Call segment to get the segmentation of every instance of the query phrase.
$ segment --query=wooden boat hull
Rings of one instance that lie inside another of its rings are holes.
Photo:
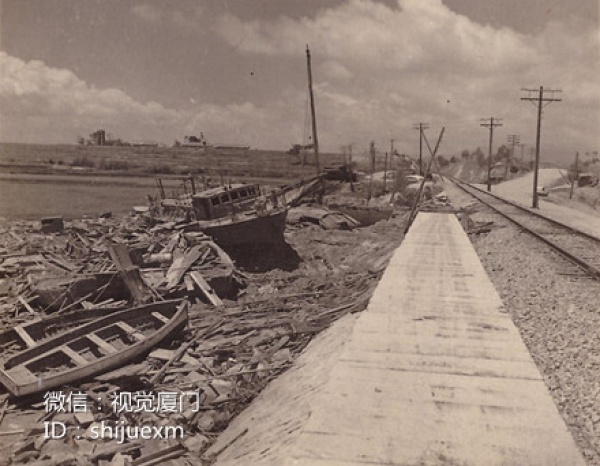
[[[160,302],[118,312],[101,318],[43,342],[38,345],[16,354],[5,361],[0,370],[0,381],[14,396],[23,396],[71,384],[87,378],[119,367],[147,352],[161,341],[186,324],[188,303],[177,300]]]
[[[101,308],[85,310],[79,310],[58,315],[54,315],[29,321],[0,333],[0,359],[3,359],[3,354],[8,350],[21,351],[34,346],[55,335],[91,321],[114,313],[123,310],[123,307],[118,308],[115,307],[111,308]]]
[[[263,215],[251,215],[241,214],[236,220],[231,218],[209,221],[199,221],[200,230],[212,237],[215,243],[223,248],[250,243],[272,243],[282,241],[286,223],[288,209],[282,209],[266,213]]]

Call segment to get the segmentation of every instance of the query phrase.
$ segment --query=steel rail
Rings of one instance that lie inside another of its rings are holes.
[[[594,236],[565,224],[530,210],[520,205],[497,196],[456,178],[450,178],[459,188],[518,226],[520,228],[543,242],[581,268],[589,275],[596,280],[600,280],[600,269],[592,265],[556,243],[533,230],[514,218],[467,189],[465,186],[469,186],[472,189],[494,198],[497,200],[516,208],[535,217],[542,219],[567,230],[574,234],[582,236],[600,244],[600,239]]]

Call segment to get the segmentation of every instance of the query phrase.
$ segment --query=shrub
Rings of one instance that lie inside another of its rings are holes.
[[[165,174],[174,174],[174,171],[169,165],[165,164],[162,164],[158,165],[154,165],[146,171],[150,172],[148,173]]]
[[[103,160],[100,162],[100,166],[99,168],[103,170],[127,170],[131,168],[129,163],[127,161],[111,160]]]
[[[76,167],[93,167],[95,166],[94,161],[90,160],[85,156],[81,156],[83,157],[78,157],[73,160],[70,165]]]

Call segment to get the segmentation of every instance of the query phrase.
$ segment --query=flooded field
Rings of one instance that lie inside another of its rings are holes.
[[[157,179],[148,176],[48,174],[0,173],[0,217],[12,220],[22,219],[31,220],[46,216],[60,215],[67,219],[77,218],[86,215],[94,216],[107,211],[117,214],[130,212],[133,206],[148,204],[147,195],[158,196]],[[167,197],[176,196],[183,193],[182,176],[165,176],[161,178]],[[258,183],[262,186],[284,184],[282,179],[258,177],[244,177],[233,179],[224,179],[225,182],[235,182]],[[197,189],[202,189],[202,184],[197,176],[196,183]],[[217,183],[219,178],[208,178],[208,180]]]
[[[157,195],[156,181],[152,178],[93,176],[94,177],[55,175],[20,175],[12,176],[7,174],[0,177],[0,216],[9,219],[36,219],[44,216],[61,215],[66,219],[88,215],[97,215],[102,212],[125,213],[131,210],[134,205],[146,205],[148,194]],[[178,182],[173,181],[169,186],[175,186]]]

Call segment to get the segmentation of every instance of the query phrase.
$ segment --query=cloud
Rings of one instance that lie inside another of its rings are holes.
[[[118,133],[120,128],[130,128],[133,134],[150,133],[147,129],[160,127],[172,121],[176,121],[181,117],[177,111],[168,109],[155,102],[140,103],[119,89],[98,89],[86,83],[69,70],[52,68],[39,61],[25,62],[0,51],[0,66],[3,78],[0,84],[0,102],[3,140],[21,140],[33,142],[41,142],[74,141],[77,134],[87,134],[99,127],[104,127]]]
[[[131,8],[132,14],[137,18],[147,23],[154,25],[160,23],[163,18],[163,12],[158,8],[148,4],[139,4],[141,5],[136,5]]]
[[[203,103],[186,110],[169,109],[157,102],[139,102],[121,90],[112,88],[99,89],[89,85],[69,70],[52,68],[37,60],[26,62],[0,51],[0,68],[3,78],[0,82],[0,140],[37,143],[75,142],[77,135],[86,136],[100,127],[125,140],[152,140],[169,143],[185,134],[195,134],[201,131],[212,141],[246,144],[265,148],[265,142],[281,122],[281,115],[286,113],[287,102],[279,101],[273,102],[270,107],[262,107],[249,102],[220,105]],[[292,124],[272,138],[277,146],[286,146],[301,133],[297,125]]]
[[[0,101],[2,140],[68,142],[101,127],[126,139],[156,139],[169,143],[185,134],[202,132],[212,141],[239,143],[264,148],[285,148],[302,141],[306,132],[305,117],[307,102],[305,74],[277,68],[298,62],[302,72],[305,43],[311,46],[319,139],[324,151],[337,150],[342,144],[356,143],[355,151],[366,150],[371,139],[384,151],[393,137],[400,152],[414,154],[418,149],[418,135],[412,124],[420,121],[429,123],[428,137],[433,145],[440,127],[447,126],[441,150],[444,154],[460,153],[463,148],[487,147],[487,131],[479,126],[480,118],[503,118],[504,126],[495,133],[495,146],[505,142],[507,134],[521,134],[521,141],[531,146],[535,139],[536,108],[520,100],[522,87],[561,87],[563,101],[545,108],[542,132],[543,152],[560,156],[599,149],[598,128],[600,121],[600,64],[597,59],[600,48],[600,30],[576,28],[554,22],[539,34],[529,35],[476,23],[448,9],[440,0],[399,0],[395,7],[371,0],[351,0],[338,6],[318,11],[313,17],[281,17],[266,21],[245,20],[228,13],[215,18],[214,11],[193,8],[187,12],[140,7],[131,11],[144,21],[163,21],[166,26],[206,31],[228,44],[232,61],[258,64],[273,74],[267,90],[256,80],[256,92],[239,100],[221,96],[219,101],[191,101],[185,110],[168,108],[157,102],[140,102],[119,89],[96,89],[69,70],[52,68],[39,61],[25,61],[0,53]]]
[[[486,136],[478,126],[480,117],[492,116],[505,118],[506,133],[522,133],[522,140],[532,144],[535,114],[526,103],[520,101],[522,87],[553,86],[564,88],[563,102],[548,110],[544,122],[546,150],[557,154],[580,146],[600,146],[595,128],[600,122],[600,95],[598,54],[600,50],[600,33],[597,29],[576,30],[567,25],[554,23],[536,36],[522,34],[506,27],[498,28],[479,24],[452,11],[439,0],[401,0],[393,7],[369,0],[350,0],[343,5],[325,10],[315,16],[296,19],[281,17],[271,21],[243,21],[230,14],[222,15],[213,28],[227,42],[245,53],[268,57],[299,56],[305,43],[310,43],[313,59],[318,109],[322,120],[333,122],[329,129],[334,138],[346,138],[354,141],[357,136],[381,140],[398,135],[403,150],[414,152],[412,121],[427,121],[438,127],[446,125],[446,150],[459,151],[461,145],[484,145]],[[560,137],[570,120],[582,123],[577,134],[585,134],[581,140]],[[335,147],[343,141],[336,141],[330,145]],[[320,139],[327,142],[327,135],[321,135]],[[499,134],[501,144],[506,137]]]
[[[168,9],[146,4],[132,6],[131,12],[135,18],[150,25],[155,26],[161,24],[178,30],[192,33],[195,32],[201,32],[208,26],[207,22],[211,20],[204,7],[200,5],[189,6],[186,8],[176,8]]]
[[[321,65],[320,70],[324,76],[336,80],[346,80],[352,78],[353,73],[348,70],[345,66],[333,60],[330,60],[325,62]]]

